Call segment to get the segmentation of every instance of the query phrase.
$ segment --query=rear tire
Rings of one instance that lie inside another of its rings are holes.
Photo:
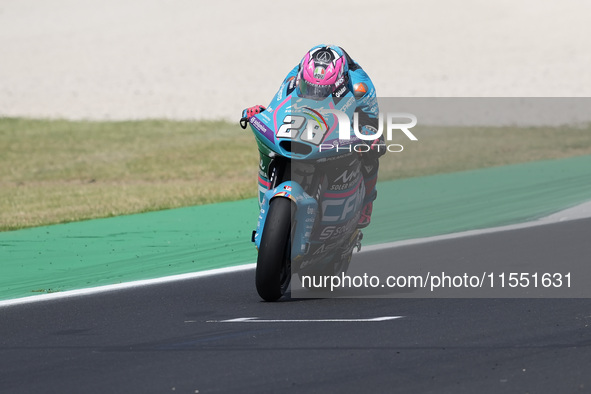
[[[291,247],[290,241],[293,217],[293,208],[291,200],[284,198],[275,198],[270,201],[269,210],[266,219],[258,253],[256,272],[256,285],[257,291],[261,298],[267,301],[276,301],[284,295],[288,287],[291,280],[291,265],[290,261]]]

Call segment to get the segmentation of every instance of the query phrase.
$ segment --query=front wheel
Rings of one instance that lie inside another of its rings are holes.
[[[259,247],[256,270],[256,286],[258,294],[266,301],[275,301],[282,297],[288,288],[291,278],[291,265],[290,261],[291,245],[290,239],[293,219],[293,208],[291,200],[284,198],[275,198],[270,201],[269,209],[264,226],[264,229]]]

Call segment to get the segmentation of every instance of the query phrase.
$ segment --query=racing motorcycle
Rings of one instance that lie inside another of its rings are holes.
[[[289,87],[285,86],[276,95],[267,109],[249,119],[243,116],[239,122],[244,130],[249,123],[256,140],[260,156],[258,178],[260,210],[256,229],[251,236],[258,251],[256,270],[256,289],[261,298],[267,301],[275,301],[281,298],[288,289],[293,274],[297,274],[300,278],[330,275],[339,275],[347,271],[354,248],[361,249],[362,232],[356,228],[363,207],[365,190],[361,168],[361,156],[353,147],[361,141],[353,135],[348,139],[339,139],[338,117],[329,111],[337,109],[352,118],[355,107],[355,98],[351,92],[340,98],[330,97],[322,101],[301,98],[289,93]]]

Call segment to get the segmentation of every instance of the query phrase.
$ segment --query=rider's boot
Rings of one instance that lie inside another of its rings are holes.
[[[373,201],[369,201],[371,202],[366,203],[362,210],[359,220],[357,224],[357,228],[359,229],[367,227],[370,224],[372,211],[373,209]]]

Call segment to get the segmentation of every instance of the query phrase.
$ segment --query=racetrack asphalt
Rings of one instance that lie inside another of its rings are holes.
[[[378,298],[287,299],[276,303],[261,302],[254,288],[254,270],[65,299],[4,307],[0,309],[0,392],[14,393],[125,392],[141,393],[280,392],[423,392],[484,393],[511,392],[590,392],[589,363],[591,359],[591,306],[588,299],[554,299],[452,298],[448,299]],[[548,266],[560,267],[555,258],[589,260],[588,234],[591,218],[504,232],[405,246],[394,253],[401,259],[412,255],[433,260],[451,252],[474,259],[480,255],[492,261],[506,261],[509,255],[516,260],[548,259]],[[396,319],[379,321],[223,322],[223,320],[251,317],[265,320],[366,319],[387,316],[403,316]],[[353,267],[372,261],[379,254],[392,260],[392,255],[380,251],[357,255]],[[552,245],[540,253],[533,253],[530,245]]]

